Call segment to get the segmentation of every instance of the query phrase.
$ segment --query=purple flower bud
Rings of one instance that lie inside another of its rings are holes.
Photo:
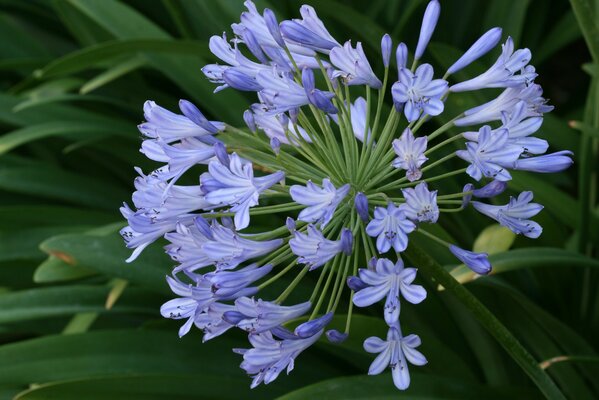
[[[288,112],[289,118],[293,124],[297,124],[297,122],[299,114],[299,108],[291,108]]]
[[[560,172],[570,167],[574,163],[570,157],[573,153],[570,151],[560,151],[558,152],[535,157],[524,158],[517,160],[514,164],[514,169],[542,173],[551,173]]]
[[[452,74],[464,68],[487,53],[497,45],[501,38],[502,32],[501,28],[496,27],[491,29],[484,34],[447,70],[447,74]]]
[[[271,333],[275,336],[283,340],[296,340],[300,338],[297,336],[292,332],[285,328],[281,326],[279,326],[272,329],[271,328]]]
[[[376,265],[378,261],[377,257],[375,257],[373,256],[368,262],[367,267],[368,269],[373,271],[376,269]]]
[[[204,129],[211,133],[218,133],[219,129],[209,121],[207,119],[194,104],[186,100],[179,100],[179,106],[181,111],[186,117],[199,126]]]
[[[425,11],[421,27],[420,34],[415,54],[415,59],[420,59],[423,54],[425,49],[429,42],[437,24],[440,12],[440,4],[438,0],[431,0],[428,5]]]
[[[225,165],[229,165],[230,161],[230,159],[225,146],[222,142],[218,142],[213,145],[214,152],[217,158],[221,164]]]
[[[342,231],[341,236],[341,248],[343,252],[346,256],[350,256],[352,252],[353,242],[353,236],[350,230],[346,228],[345,227]]]
[[[269,60],[264,53],[252,31],[247,28],[243,33],[243,38],[246,45],[250,51],[260,62],[264,64],[268,64]]]
[[[313,71],[308,68],[304,68],[302,72],[302,84],[310,103],[327,113],[331,114],[335,114],[338,112],[337,108],[333,105],[331,100],[334,96],[333,93],[322,91],[315,87],[315,80]]]
[[[287,47],[281,35],[279,24],[273,11],[267,8],[265,8],[263,14],[264,19],[267,28],[270,33],[277,44],[283,48]]]
[[[369,221],[369,217],[368,200],[365,194],[361,192],[360,192],[355,196],[354,203],[357,212],[360,217],[364,222],[368,222]]]
[[[473,271],[478,274],[485,275],[489,273],[492,268],[490,263],[488,259],[488,253],[477,253],[470,251],[465,250],[458,247],[454,245],[450,245],[449,249],[455,256],[469,268]]]
[[[392,46],[392,40],[389,34],[385,34],[382,38],[381,43],[381,49],[384,67],[387,68],[389,67],[390,58]]]
[[[286,222],[286,226],[288,230],[292,233],[296,230],[296,226],[295,219],[294,221],[291,217],[287,217]]]
[[[333,313],[329,312],[321,317],[304,323],[298,326],[294,331],[295,335],[301,338],[305,338],[312,337],[320,331],[327,325],[330,323],[333,317]]]
[[[245,112],[244,110],[243,118],[246,124],[252,133],[255,133],[257,128],[256,127],[253,111],[252,113],[250,110],[246,110]]]
[[[347,286],[353,291],[357,292],[369,286],[361,280],[361,279],[355,276],[351,276],[347,278]]]
[[[247,317],[245,315],[240,312],[236,311],[228,311],[224,313],[223,314],[223,320],[232,325],[236,325],[242,320]]]
[[[212,231],[208,222],[203,217],[199,216],[194,219],[194,223],[195,227],[199,230],[202,235],[209,239],[213,239],[213,236]]]
[[[231,87],[238,90],[243,91],[259,91],[263,89],[261,85],[252,77],[238,70],[238,69],[234,67],[230,68],[223,72],[223,78],[226,83]]]
[[[494,197],[504,192],[507,187],[507,183],[502,181],[494,180],[482,188],[473,190],[473,195],[478,198],[489,198]]]
[[[466,194],[464,194],[461,207],[464,208],[469,204],[473,194],[472,195],[473,188],[474,190],[474,185],[470,183],[467,183],[463,188],[463,192]]]
[[[276,155],[279,155],[281,143],[279,139],[276,137],[272,137],[270,140],[270,145],[273,151]]]
[[[408,55],[408,50],[406,45],[402,42],[397,46],[396,53],[396,57],[397,67],[398,71],[402,69],[402,68],[406,68]]]
[[[339,344],[345,341],[349,335],[347,334],[349,333],[342,333],[337,330],[333,329],[334,330],[329,330],[325,333],[327,337],[328,340],[332,343]]]

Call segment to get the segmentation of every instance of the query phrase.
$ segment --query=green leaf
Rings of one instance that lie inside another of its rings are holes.
[[[167,39],[119,39],[121,40],[108,41],[73,52],[61,58],[56,59],[41,70],[36,72],[36,76],[44,78],[73,74],[90,68],[95,67],[122,56],[131,56],[132,53],[157,53],[195,55],[199,55],[206,56],[210,54],[205,43],[194,41],[186,41]]]
[[[111,182],[97,178],[91,180],[85,175],[67,171],[52,167],[43,168],[31,167],[20,167],[16,168],[0,168],[0,189],[12,192],[34,195],[51,199],[64,200],[71,203],[99,208],[116,212],[117,208],[121,202],[131,196],[127,191]]]
[[[39,244],[44,240],[52,236],[63,233],[82,232],[90,228],[89,226],[58,226],[56,227],[44,227],[21,229],[13,229],[9,231],[0,232],[0,261],[27,260],[39,260],[43,259],[44,255],[38,248]]]
[[[105,313],[124,313],[156,315],[159,303],[146,292],[135,289],[129,289],[115,306],[109,310],[104,307],[111,288],[105,287],[77,285],[63,286],[31,289],[8,293],[0,295],[0,323],[23,321],[69,315],[86,312]]]
[[[436,376],[410,372],[411,379],[410,388],[404,392],[400,392],[392,383],[392,378],[390,374],[383,374],[375,376],[359,376],[338,378],[320,382],[287,394],[276,399],[279,400],[298,400],[303,399],[336,400],[346,399],[359,400],[381,400],[393,398],[399,398],[407,400],[462,399],[519,399],[530,399],[541,398],[537,395],[524,389],[505,387],[493,387]]]
[[[131,255],[132,250],[127,249],[121,237],[114,232],[104,236],[100,236],[88,234],[84,235],[64,235],[53,237],[43,242],[40,247],[44,252],[57,257],[73,265],[86,267],[111,277],[118,277],[152,290],[167,294],[171,292],[164,277],[170,272],[172,262],[160,246],[149,246],[135,262],[128,264],[124,261]]]
[[[265,393],[261,391],[250,391],[246,389],[248,379],[243,376],[229,377],[214,373],[200,375],[187,373],[174,374],[170,373],[161,374],[143,374],[135,376],[122,376],[107,378],[99,378],[80,380],[55,382],[38,386],[15,395],[14,400],[44,400],[54,398],[64,400],[81,400],[81,394],[85,393],[86,400],[156,400],[171,399],[175,400],[198,399],[198,394],[205,398],[238,400],[240,391],[243,391],[243,399],[265,399]]]
[[[80,94],[85,94],[95,90],[131,72],[140,68],[146,64],[146,61],[141,58],[135,57],[114,66],[85,83],[80,89]]]
[[[597,12],[599,12],[596,8],[596,4],[595,4],[589,0],[570,0],[573,10],[593,59],[595,62],[599,62],[599,24],[597,21]]]
[[[527,248],[515,249],[510,251],[492,255],[489,259],[493,267],[491,274],[497,274],[520,269],[527,269],[547,267],[558,267],[569,268],[573,267],[584,268],[599,268],[599,261],[571,251],[555,248],[537,248]],[[466,283],[481,277],[462,264],[451,271],[451,275],[460,283]]]
[[[473,252],[485,252],[491,255],[505,251],[509,249],[517,236],[512,231],[505,227],[498,224],[493,224],[483,230],[476,239],[473,245]]]
[[[299,356],[293,373],[288,377],[281,375],[276,385],[262,386],[251,391],[249,385],[251,381],[239,367],[241,356],[233,353],[232,348],[248,347],[247,340],[241,334],[238,341],[229,336],[202,344],[198,332],[194,331],[181,339],[177,337],[177,326],[181,321],[171,321],[172,328],[165,332],[144,329],[89,332],[80,334],[49,336],[0,346],[0,392],[4,398],[10,398],[18,392],[25,390],[33,383],[40,384],[60,381],[104,378],[157,374],[192,374],[195,380],[201,381],[203,376],[217,376],[234,381],[240,377],[246,378],[246,385],[225,385],[220,389],[233,391],[240,399],[254,393],[262,398],[279,394],[287,387],[293,387],[331,377],[339,373],[341,366],[333,360],[324,360],[317,354],[307,352]],[[82,392],[74,391],[71,395],[78,394],[79,398]],[[202,393],[192,392],[196,397]],[[316,370],[311,365],[320,365]],[[205,384],[210,385],[208,378]],[[287,383],[281,386],[282,381]]]
[[[456,280],[432,258],[425,252],[411,245],[406,252],[407,257],[427,276],[441,285],[455,296],[465,307],[469,309],[476,318],[487,330],[504,348],[533,381],[545,396],[556,399],[564,399],[563,394],[547,374],[539,366],[537,362],[532,356],[495,316],[469,291]]]
[[[133,131],[133,127],[114,125],[105,127],[97,124],[88,124],[73,122],[67,122],[62,121],[58,122],[51,122],[27,127],[11,132],[0,137],[0,155],[12,150],[17,147],[30,142],[53,136],[67,136],[79,140],[100,137],[121,136],[134,137],[129,133]]]
[[[33,281],[36,283],[46,283],[61,282],[80,279],[82,278],[91,276],[97,274],[94,270],[80,266],[70,264],[64,260],[54,256],[50,256],[41,263],[35,271],[33,277]]]

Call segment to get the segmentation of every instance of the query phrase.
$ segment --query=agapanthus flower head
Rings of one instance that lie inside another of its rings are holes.
[[[204,332],[203,340],[209,340],[235,328],[247,332],[251,348],[234,350],[244,357],[240,367],[252,377],[251,387],[274,381],[283,370],[292,371],[297,356],[320,339],[339,344],[355,333],[351,331],[353,306],[368,307],[385,299],[380,313],[388,328],[386,340],[375,337],[363,338],[365,351],[378,354],[368,372],[375,375],[390,367],[395,385],[402,390],[409,386],[408,362],[419,367],[428,361],[417,349],[421,338],[401,333],[401,316],[426,299],[426,290],[417,282],[417,265],[404,267],[402,252],[423,242],[412,242],[412,235],[423,235],[445,245],[447,251],[478,274],[488,274],[492,267],[487,254],[462,249],[427,231],[433,223],[452,224],[444,213],[457,213],[470,206],[518,234],[536,239],[543,228],[531,219],[543,209],[528,191],[502,201],[512,170],[545,173],[562,171],[573,163],[570,151],[547,153],[549,141],[533,136],[542,129],[543,115],[553,109],[542,96],[528,49],[516,50],[508,37],[496,62],[484,73],[460,83],[452,76],[493,49],[501,39],[500,27],[485,32],[440,78],[424,60],[426,50],[440,17],[440,1],[428,1],[412,61],[404,42],[395,48],[396,71],[389,71],[394,41],[385,33],[378,58],[351,38],[335,39],[310,5],[300,7],[301,19],[279,20],[272,10],[261,11],[248,0],[238,23],[231,24],[233,36],[214,35],[208,45],[218,62],[201,68],[217,92],[227,88],[257,95],[242,114],[246,129],[210,119],[189,101],[179,102],[180,114],[173,113],[148,100],[144,106],[145,122],[138,126],[144,137],[142,153],[159,164],[154,171],[136,177],[132,208],[126,204],[120,209],[128,225],[120,231],[134,259],[149,245],[162,238],[166,239],[165,251],[176,264],[166,279],[175,297],[160,308],[165,318],[186,320],[179,330],[181,337],[194,326]],[[493,100],[450,116],[444,102],[456,92],[501,87]],[[308,274],[315,284],[312,297],[290,303],[289,297]],[[345,315],[345,330],[329,328],[335,315]],[[274,298],[270,285],[283,279],[290,283]],[[393,107],[383,107],[384,97],[392,94]],[[382,82],[373,71],[385,70]]]

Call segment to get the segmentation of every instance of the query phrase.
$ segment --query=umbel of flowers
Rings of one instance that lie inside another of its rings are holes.
[[[427,298],[425,288],[414,283],[418,267],[405,265],[401,255],[413,233],[422,234],[440,243],[477,274],[488,274],[492,268],[486,255],[462,249],[426,231],[445,214],[471,207],[518,234],[537,239],[543,228],[531,219],[543,209],[528,191],[504,201],[487,202],[504,191],[514,169],[548,174],[566,169],[572,162],[569,151],[546,154],[548,142],[534,135],[542,124],[543,114],[552,110],[542,95],[528,49],[515,49],[511,37],[504,40],[499,58],[484,73],[466,81],[452,83],[450,77],[499,45],[503,30],[495,27],[484,34],[438,79],[431,65],[421,61],[440,15],[439,0],[429,1],[413,56],[403,42],[394,47],[389,34],[381,38],[383,77],[376,76],[360,42],[339,42],[328,31],[311,6],[300,7],[301,18],[279,22],[269,8],[260,13],[249,0],[239,22],[232,25],[233,37],[212,36],[209,48],[221,62],[204,66],[203,72],[216,86],[215,93],[224,89],[255,92],[257,100],[243,115],[248,130],[209,120],[191,102],[180,100],[180,113],[173,113],[148,100],[144,106],[145,122],[138,127],[144,136],[141,152],[162,165],[145,175],[140,169],[133,195],[134,210],[125,205],[121,210],[129,225],[121,231],[134,260],[144,248],[163,236],[169,243],[164,249],[176,264],[167,281],[176,297],[161,307],[163,317],[184,320],[178,335],[183,336],[195,325],[208,340],[236,326],[249,334],[249,349],[233,349],[244,357],[241,366],[253,379],[251,387],[272,382],[285,368],[289,374],[298,355],[321,338],[339,344],[350,334],[352,309],[383,303],[382,316],[388,327],[386,338],[365,337],[364,350],[376,355],[368,374],[378,374],[390,367],[396,388],[405,389],[410,385],[409,364],[420,366],[428,361],[418,350],[420,337],[401,331],[400,316],[404,303],[418,304]],[[448,118],[439,129],[426,131],[425,123],[444,112],[445,101],[452,93],[497,88],[497,98]],[[311,297],[301,304],[285,304],[288,296],[308,274],[318,277]],[[257,214],[280,214],[281,227],[269,231],[246,233]],[[461,174],[472,181],[457,193],[437,193],[436,183]],[[278,298],[260,298],[260,290],[286,275],[294,277]],[[179,179],[199,163],[208,166],[195,186],[178,185]],[[342,331],[327,328],[340,304],[348,321]],[[456,157],[464,161],[464,168],[435,175],[435,168]],[[394,106],[386,113],[383,98],[390,93]],[[461,134],[448,135],[451,127],[463,127]],[[463,150],[451,150],[461,140]],[[390,68],[394,49],[395,67]],[[232,143],[246,143],[234,149]]]

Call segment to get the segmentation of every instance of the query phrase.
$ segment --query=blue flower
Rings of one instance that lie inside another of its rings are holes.
[[[193,137],[210,142],[211,136],[220,131],[224,130],[224,123],[217,121],[209,121],[197,110],[196,116],[191,119],[186,115],[179,115],[159,106],[153,101],[146,101],[143,108],[146,121],[138,126],[141,133],[145,136],[151,139],[158,139],[165,143],[169,143],[186,138]],[[182,111],[192,115],[191,108],[186,105],[182,107]],[[181,101],[180,106],[185,104],[185,101]]]
[[[333,104],[331,100],[335,95],[333,93],[320,90],[315,87],[314,74],[311,69],[305,68],[302,71],[302,84],[308,98],[309,102],[318,108],[329,114],[335,114],[339,111]]]
[[[383,64],[385,68],[389,67],[390,58],[392,49],[392,40],[390,35],[388,34],[383,35],[383,36],[381,40],[381,52],[383,60]]]
[[[155,161],[164,162],[168,164],[167,172],[161,175],[161,179],[172,179],[171,185],[182,175],[193,166],[199,164],[208,164],[214,156],[214,150],[212,145],[206,144],[200,140],[191,137],[182,139],[181,141],[173,145],[157,140],[146,140],[142,143],[141,152],[150,159]]]
[[[559,151],[559,152],[533,157],[523,158],[516,161],[513,168],[517,170],[521,170],[542,173],[553,173],[562,171],[570,167],[574,163],[570,157],[573,153],[570,151]]]
[[[179,297],[162,304],[161,311],[162,317],[174,319],[188,319],[179,331],[180,337],[188,333],[195,320],[211,305],[218,301],[232,300],[238,297],[253,295],[258,288],[248,286],[271,271],[272,266],[268,265],[261,267],[251,265],[237,271],[219,271],[203,275],[195,275],[195,284],[185,284],[177,278],[167,277],[167,281],[172,291]]]
[[[530,136],[538,130],[542,124],[543,118],[539,116],[529,116],[527,108],[527,103],[524,101],[520,101],[511,108],[501,113],[501,118],[502,124],[499,128],[492,130],[492,134],[502,130],[508,130],[508,143],[522,147],[523,154],[542,154],[546,152],[548,147],[548,141]],[[464,132],[462,135],[467,139],[473,141],[478,141],[479,131],[475,132]]]
[[[178,215],[174,218],[162,219],[157,219],[143,210],[134,212],[125,202],[119,211],[127,221],[128,225],[120,230],[120,236],[124,239],[127,248],[134,249],[133,253],[125,262],[133,262],[146,247],[167,233],[173,231],[176,227],[178,223],[190,223],[195,216],[192,214],[182,214]]]
[[[437,204],[437,191],[429,191],[426,182],[421,182],[414,188],[401,189],[406,202],[401,207],[402,210],[409,219],[415,222],[425,222],[436,223],[439,216],[439,210]]]
[[[423,301],[426,297],[426,291],[422,286],[413,284],[417,270],[414,268],[404,268],[404,262],[399,258],[395,265],[389,259],[378,259],[374,269],[359,269],[359,278],[367,287],[356,292],[353,298],[353,303],[359,307],[367,307],[377,302],[386,297],[384,312],[385,321],[390,326],[399,320],[400,310],[399,294],[401,293],[405,300],[413,304],[417,304]]]
[[[256,300],[246,297],[240,297],[235,302],[235,309],[224,314],[225,320],[246,331],[252,334],[263,333],[283,324],[288,321],[300,317],[310,310],[311,306],[311,302],[306,302],[292,306],[282,306],[272,302],[264,301],[260,299]]]
[[[208,168],[208,172],[201,175],[200,180],[202,189],[206,192],[205,199],[215,206],[232,206],[230,211],[235,213],[234,221],[236,229],[242,229],[248,226],[250,218],[249,208],[258,204],[259,194],[284,178],[284,172],[280,171],[261,177],[254,177],[252,164],[242,159],[234,152],[230,158],[230,165],[224,165],[218,161],[210,161]]]
[[[408,51],[407,46],[402,42],[397,46],[396,51],[396,58],[398,73],[400,73],[402,69],[406,68],[407,64],[408,55]],[[398,78],[400,77],[399,75]]]
[[[299,325],[295,329],[293,333],[296,336],[300,338],[308,338],[321,333],[324,328],[332,321],[333,316],[333,312],[330,312],[318,318],[310,320]]]
[[[327,339],[332,343],[338,344],[342,343],[348,338],[349,334],[347,333],[343,333],[335,329],[332,329],[325,332]]]
[[[472,190],[473,195],[478,198],[491,198],[496,196],[504,192],[507,187],[507,183],[503,181],[494,180],[481,188]]]
[[[331,63],[338,69],[333,72],[333,78],[341,77],[347,85],[367,85],[378,90],[382,87],[382,83],[375,75],[369,63],[363,50],[361,42],[358,42],[355,49],[351,46],[351,41],[347,41],[343,47],[336,47],[331,49],[330,56]]]
[[[440,4],[438,0],[431,0],[428,4],[424,14],[417,46],[415,53],[415,59],[420,59],[424,52],[431,38],[437,24],[440,13]]]
[[[333,48],[340,45],[329,33],[322,22],[318,17],[316,12],[313,7],[304,4],[300,9],[301,19],[296,19],[289,21],[283,21],[280,25],[280,29],[284,39],[291,42],[320,52],[327,53]]]
[[[406,128],[403,133],[400,139],[395,139],[392,144],[395,152],[398,157],[394,160],[392,165],[396,168],[402,169],[407,171],[406,176],[410,182],[418,180],[422,177],[422,173],[420,169],[424,162],[428,160],[424,153],[427,147],[427,138],[423,137],[415,138],[410,128]]]
[[[243,361],[240,366],[249,375],[253,378],[251,388],[254,388],[261,383],[268,384],[275,380],[285,368],[289,374],[293,369],[295,358],[302,352],[316,342],[324,332],[322,330],[309,338],[288,338],[281,340],[276,340],[269,331],[262,333],[249,335],[249,340],[253,348],[249,349],[234,349],[235,352],[243,355]]]
[[[502,28],[496,27],[491,29],[484,34],[447,70],[447,74],[453,74],[469,65],[473,62],[486,54],[498,44],[501,38],[502,32]]]
[[[534,117],[539,117],[546,113],[551,111],[553,107],[546,104],[547,100],[542,97],[543,92],[541,86],[537,84],[532,84],[527,86],[523,85],[519,87],[511,87],[506,89],[496,98],[486,103],[468,110],[464,112],[464,117],[458,119],[454,122],[456,126],[461,126],[474,125],[502,119],[504,112],[512,110],[515,105],[522,101],[525,105],[523,114],[523,118]]]
[[[447,81],[440,79],[433,79],[433,67],[429,64],[422,64],[416,70],[414,75],[409,69],[401,68],[399,74],[399,81],[394,83],[392,87],[392,91],[393,99],[396,105],[404,105],[404,113],[409,123],[418,119],[422,112],[432,116],[436,116],[442,113],[444,108],[444,104],[440,97],[447,91]]]
[[[470,269],[478,274],[485,275],[491,271],[492,267],[488,259],[488,253],[477,253],[470,251],[462,249],[452,244],[449,248],[452,253],[453,254]]]
[[[377,237],[376,246],[380,253],[386,253],[392,246],[396,252],[402,252],[407,248],[408,240],[407,234],[415,230],[416,226],[412,221],[408,220],[404,212],[401,207],[397,207],[393,203],[389,202],[387,208],[380,207],[376,207],[374,211],[374,219],[366,226],[366,233],[370,236]]]
[[[366,100],[362,97],[358,97],[354,102],[350,104],[351,124],[353,133],[356,138],[362,142],[364,142],[364,136],[366,132],[367,106]],[[339,120],[337,114],[329,115],[334,122],[339,124]],[[367,134],[367,138],[370,138],[371,130],[369,126]]]
[[[223,316],[225,313],[234,309],[233,305],[215,302],[206,307],[208,308],[195,316],[194,324],[197,328],[202,330],[204,333],[202,340],[204,342],[219,336],[234,326],[224,320]]]
[[[363,222],[369,222],[369,209],[367,196],[363,192],[358,192],[354,198],[354,206],[359,216]]]
[[[263,105],[257,104],[253,104],[251,111],[252,119],[256,126],[262,130],[270,139],[277,138],[281,143],[290,145],[299,146],[299,136],[304,141],[311,144],[311,139],[305,130],[301,126],[294,124],[286,114],[273,114],[264,109]]]
[[[410,378],[407,361],[416,366],[424,366],[427,362],[426,358],[416,349],[421,343],[419,336],[412,334],[403,338],[398,324],[389,328],[386,342],[377,337],[369,337],[364,342],[364,349],[370,353],[379,354],[370,366],[368,375],[377,375],[383,372],[387,366],[391,366],[393,380],[396,387],[401,390],[408,389],[410,382]]]
[[[322,182],[322,188],[318,186],[310,181],[307,182],[306,186],[296,185],[291,186],[289,192],[293,200],[300,204],[308,206],[300,212],[298,219],[310,223],[320,223],[322,228],[327,225],[330,221],[338,205],[345,197],[348,193],[350,188],[349,184],[343,185],[337,190],[327,177]]]
[[[536,215],[542,210],[543,206],[536,203],[530,203],[533,198],[533,193],[529,191],[521,192],[517,198],[511,197],[508,205],[498,206],[490,205],[474,201],[472,203],[475,209],[485,215],[496,220],[502,225],[507,227],[515,233],[523,235],[530,238],[538,238],[542,232],[541,226],[537,223],[528,219]]]
[[[322,233],[317,228],[310,224],[307,228],[308,231],[307,235],[298,231],[294,231],[294,237],[289,241],[289,245],[293,253],[298,256],[298,262],[308,266],[313,270],[323,265],[333,258],[338,254],[343,251],[347,252],[348,248],[351,249],[352,234],[347,230],[342,230],[341,239],[337,241],[326,239]]]
[[[173,271],[184,271],[189,274],[199,269],[214,265],[218,270],[226,270],[234,268],[246,261],[269,253],[282,245],[282,239],[275,239],[268,241],[257,241],[244,238],[233,230],[214,221],[209,225],[202,217],[197,217],[192,225],[187,226],[181,223],[177,225],[176,232],[166,233],[165,238],[171,243],[165,247],[167,254],[179,264]]]
[[[531,53],[529,49],[521,49],[514,51],[514,43],[510,36],[504,45],[502,53],[495,63],[485,72],[477,77],[451,86],[450,90],[453,92],[459,92],[475,90],[486,88],[496,88],[513,87],[531,83],[537,76],[534,67],[527,65],[531,58]],[[520,74],[515,74],[520,71]]]
[[[500,130],[496,132],[492,132],[490,126],[486,125],[479,130],[478,143],[474,142],[466,142],[467,150],[460,150],[455,153],[462,159],[471,163],[466,171],[473,179],[480,180],[483,176],[502,181],[507,181],[511,180],[511,176],[507,169],[514,166],[514,162],[519,158],[522,152],[522,148],[509,142],[508,130]]]
[[[268,108],[268,113],[277,114],[296,109],[302,106],[309,104],[309,100],[304,88],[293,80],[290,76],[285,73],[281,74],[274,70],[262,71],[256,76],[257,81],[264,89],[259,92],[263,102]]]

